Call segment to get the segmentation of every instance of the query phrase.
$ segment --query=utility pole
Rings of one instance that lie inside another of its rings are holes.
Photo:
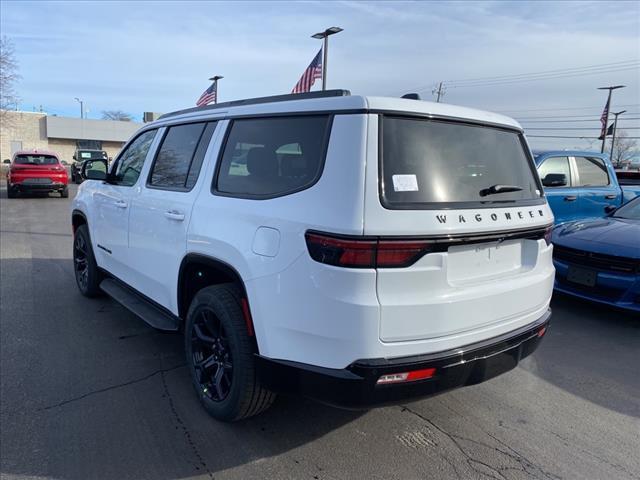
[[[442,96],[444,95],[445,91],[443,88],[443,81],[439,82],[438,86],[432,90],[432,94],[437,95],[436,102],[439,103]]]
[[[84,112],[83,101],[81,100],[77,97],[75,97],[75,99],[80,105],[80,118],[83,119],[84,117]]]
[[[610,103],[612,94],[612,91],[616,89],[625,88],[625,85],[615,85],[617,86],[601,87],[597,88],[600,90],[608,90],[608,97],[606,105],[604,115],[605,113],[604,133],[602,141],[601,149],[601,153],[604,153],[605,144],[606,140],[610,107]]]
[[[622,111],[613,113],[614,117],[613,132],[611,144],[611,150],[610,159],[613,163],[614,147],[616,135],[617,125],[618,116],[624,113],[626,113],[626,109]]]
[[[322,76],[322,91],[326,90],[327,82],[327,72],[328,50],[328,38],[329,36],[343,31],[343,29],[339,27],[330,27],[324,31],[312,35],[312,38],[319,39],[323,39],[323,53]]]
[[[218,104],[218,80],[219,80],[225,77],[217,75],[216,75],[208,79],[211,81],[213,81],[214,85],[215,96],[214,100],[214,104]]]

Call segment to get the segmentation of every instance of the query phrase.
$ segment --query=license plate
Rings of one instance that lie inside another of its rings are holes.
[[[570,266],[568,270],[567,279],[568,281],[582,285],[592,287],[596,285],[597,276],[597,272],[593,270]]]
[[[47,178],[27,178],[29,179],[25,179],[23,183],[34,184],[47,184],[52,183],[51,179]]]

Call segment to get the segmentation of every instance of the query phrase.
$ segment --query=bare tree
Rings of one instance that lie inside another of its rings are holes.
[[[8,121],[8,116],[5,112],[10,109],[15,109],[19,100],[14,86],[21,76],[18,73],[18,64],[15,58],[15,52],[13,43],[6,37],[0,38],[0,118],[5,126]]]
[[[102,119],[105,120],[128,121],[127,122],[134,120],[133,119],[132,115],[123,111],[119,110],[106,110],[102,112]]]
[[[614,166],[618,167],[632,159],[636,153],[637,147],[637,143],[635,140],[628,138],[628,134],[623,130],[617,130],[616,135],[613,154],[611,160]],[[611,140],[609,140],[606,151],[611,152]]]

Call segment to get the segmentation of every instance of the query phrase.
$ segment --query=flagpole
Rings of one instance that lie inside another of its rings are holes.
[[[217,104],[218,102],[218,80],[219,80],[225,77],[217,75],[216,75],[208,79],[211,81],[213,81],[214,85],[215,95],[214,104]]]
[[[328,38],[329,36],[343,31],[343,29],[339,27],[331,27],[322,32],[317,33],[311,36],[312,38],[319,39],[323,39],[323,53],[322,76],[322,91],[326,90],[327,82],[327,73],[328,51]]]
[[[604,153],[606,139],[608,126],[609,112],[611,107],[610,100],[611,102],[612,91],[616,89],[622,88],[626,87],[623,85],[615,85],[617,86],[601,87],[597,89],[604,90],[608,90],[608,97],[606,107],[607,105],[606,111],[604,129],[604,133],[601,146],[601,152],[599,153]]]
[[[327,67],[328,49],[328,35],[324,37],[323,42],[323,58],[322,79],[322,91],[326,90]]]
[[[626,109],[622,111],[613,113],[614,117],[613,132],[612,136],[611,149],[610,159],[613,164],[614,147],[616,136],[616,135],[618,116],[624,113],[626,113]],[[616,166],[615,164],[614,167]]]

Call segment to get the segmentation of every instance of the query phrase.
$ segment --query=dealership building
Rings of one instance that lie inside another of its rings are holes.
[[[3,111],[0,127],[0,161],[11,158],[16,151],[31,149],[48,150],[57,153],[60,159],[71,163],[74,152],[78,148],[105,150],[109,157],[115,157],[125,143],[143,124],[138,122],[87,119],[53,116],[38,112]],[[151,120],[157,118],[157,114],[145,113],[145,120]]]

